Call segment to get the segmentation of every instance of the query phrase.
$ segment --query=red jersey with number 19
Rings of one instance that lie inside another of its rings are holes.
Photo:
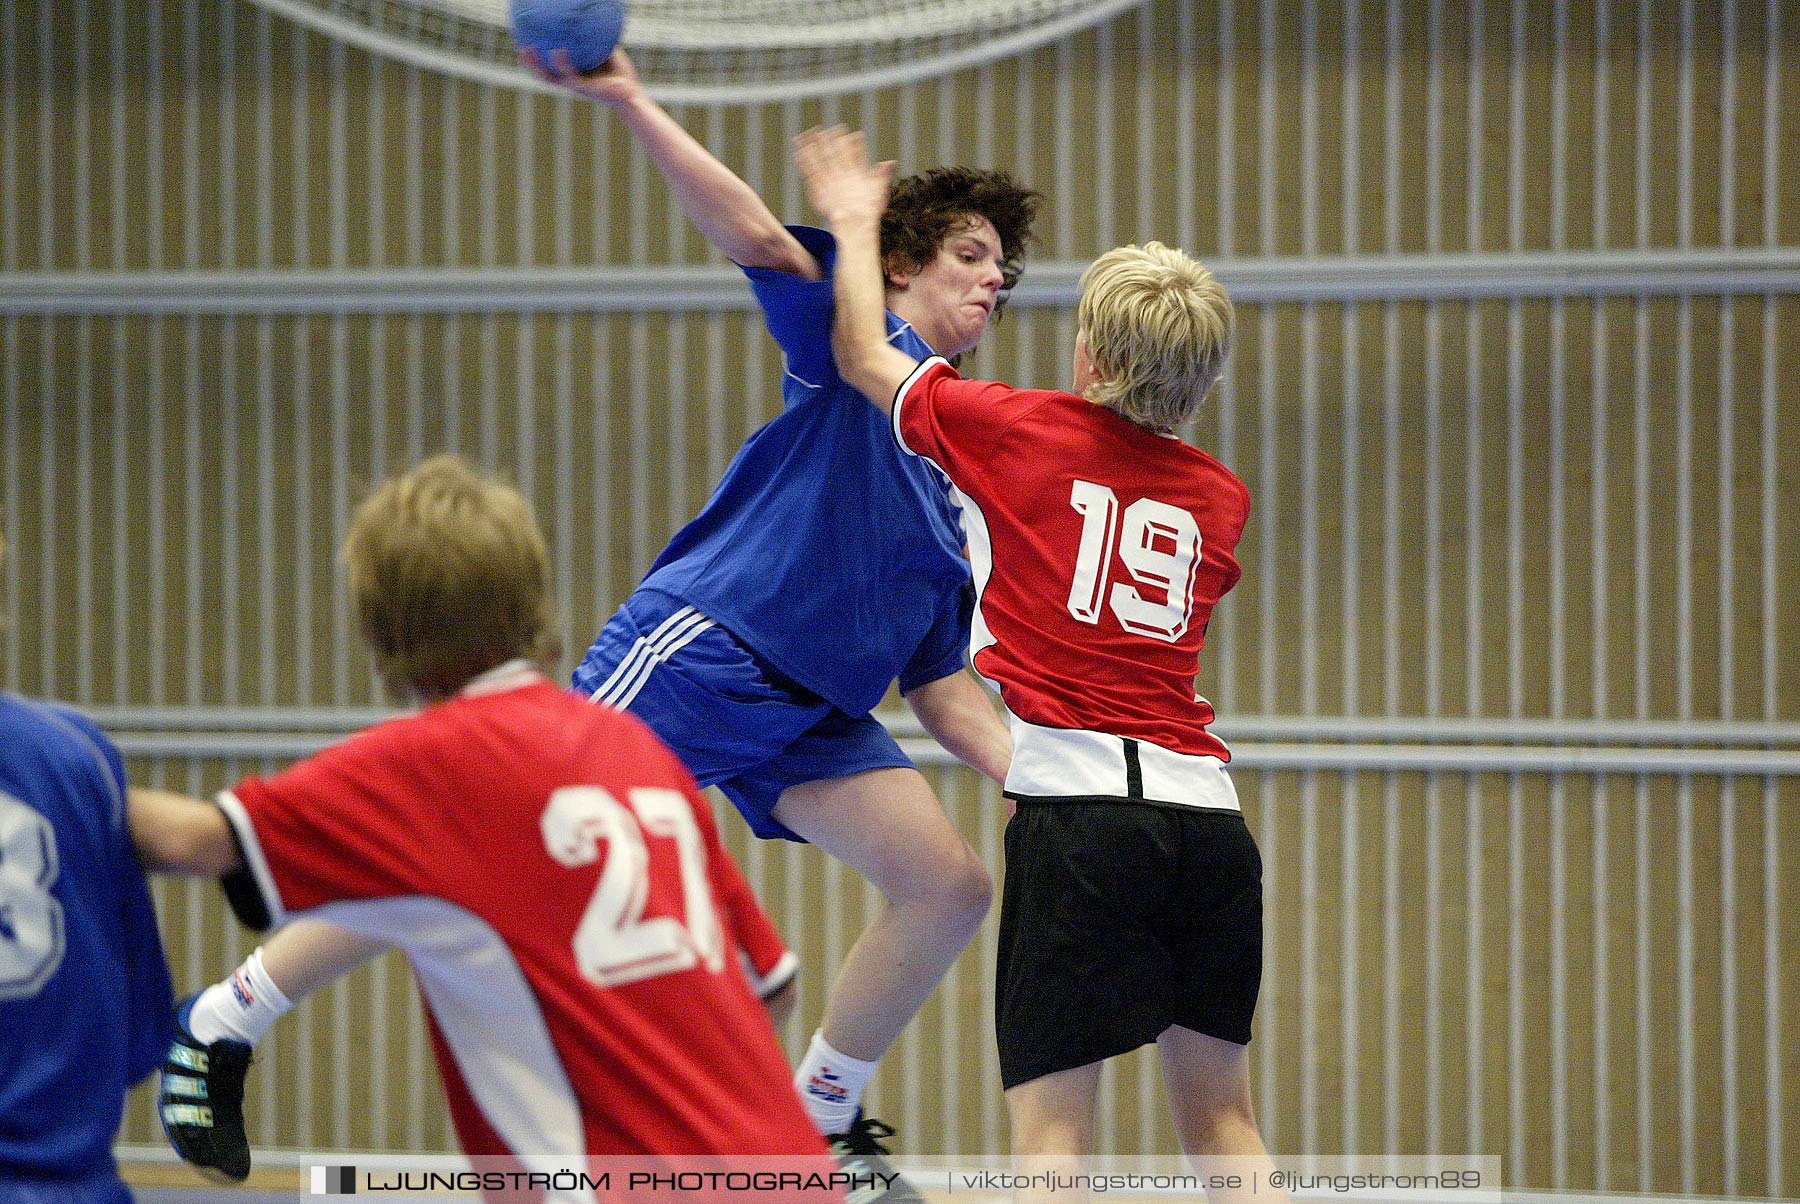
[[[639,720],[571,695],[520,663],[485,674],[452,700],[372,728],[269,779],[248,779],[220,797],[272,919],[303,911],[400,946],[411,961],[430,1011],[459,1137],[467,1153],[567,1159],[620,1154],[825,1154],[824,1143],[804,1112],[766,1014],[739,967],[737,948],[747,946],[759,976],[769,976],[784,953],[732,870],[711,818],[687,771]]]
[[[1212,608],[1241,576],[1233,552],[1248,517],[1249,494],[1242,482],[1216,459],[1172,437],[1159,435],[1072,394],[963,379],[943,359],[926,360],[897,392],[893,426],[901,447],[938,465],[960,492],[978,600],[970,641],[974,667],[997,687],[1015,718],[1015,757],[1009,795],[1108,795],[1235,809],[1235,796],[1192,788],[1189,758],[1211,759],[1202,769],[1209,782],[1230,751],[1208,731],[1214,709],[1196,693],[1197,661]]]

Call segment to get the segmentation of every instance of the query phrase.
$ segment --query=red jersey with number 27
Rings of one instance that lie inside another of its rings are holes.
[[[768,1018],[738,963],[740,946],[765,976],[784,951],[737,875],[689,773],[647,727],[627,714],[591,705],[519,663],[486,674],[454,699],[379,725],[267,779],[248,779],[220,797],[274,922],[300,910],[402,947],[426,999],[457,1130],[467,1153],[560,1158],[631,1154],[825,1154],[824,1144],[801,1106]]]
[[[961,495],[978,600],[970,641],[974,667],[997,686],[1015,718],[1045,729],[1079,729],[1142,741],[1176,753],[1230,759],[1226,746],[1206,730],[1215,712],[1196,692],[1198,659],[1211,609],[1241,576],[1233,553],[1248,516],[1249,494],[1242,482],[1215,458],[1172,437],[1155,434],[1073,394],[963,379],[942,359],[926,360],[898,391],[893,417],[896,435],[903,448],[940,466]]]

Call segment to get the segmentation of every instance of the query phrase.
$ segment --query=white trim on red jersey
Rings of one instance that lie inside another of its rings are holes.
[[[1119,798],[1224,811],[1241,811],[1239,800],[1224,763],[1211,755],[1185,755],[1148,742],[1092,731],[1041,727],[1012,716],[1013,755],[1004,793],[1017,798]]]
[[[526,659],[516,658],[481,673],[470,679],[457,693],[465,695],[478,695],[498,692],[523,686],[547,679],[542,671]]]
[[[272,929],[287,923],[288,915],[270,868],[255,834],[255,828],[246,809],[233,790],[227,789],[217,793],[215,800],[234,830],[247,869],[254,881],[268,914],[267,924]]]
[[[948,366],[949,361],[939,356],[932,356],[920,362],[914,370],[896,389],[890,414],[890,424],[896,442],[904,453],[919,459],[920,453],[909,446],[902,431],[902,409],[913,386],[923,374],[936,365],[941,364]]]
[[[498,1136],[533,1170],[534,1159],[548,1159],[541,1169],[552,1170],[587,1152],[581,1111],[538,1004],[512,951],[490,925],[467,909],[431,896],[333,902],[307,911],[306,916],[394,944],[405,952],[456,1061],[442,1072],[457,1073]],[[232,822],[247,864],[255,875],[276,926],[289,918],[249,815],[233,792],[223,791],[218,801]],[[591,1193],[570,1200],[593,1200]]]
[[[747,950],[740,946],[738,951],[741,966],[753,990],[759,998],[765,1001],[791,983],[797,976],[800,967],[797,957],[791,950],[785,951],[766,975],[758,973]]]
[[[269,912],[268,923],[270,928],[280,927],[288,918],[285,905],[276,887],[274,877],[255,837],[255,829],[246,809],[232,790],[224,789],[214,798],[235,831],[246,865]],[[526,687],[548,679],[539,668],[525,658],[515,658],[475,675],[458,691],[459,695],[477,696]]]
[[[949,481],[949,497],[961,512],[975,596],[968,653],[972,669],[998,693],[1001,684],[981,675],[973,660],[979,652],[996,644],[980,603],[993,571],[992,541],[986,517],[976,502],[953,483]],[[922,362],[896,390],[891,418],[891,428],[898,446],[906,455],[921,459],[943,473],[942,467],[908,446],[901,432],[901,407],[910,388],[922,373],[935,364],[949,364],[943,357],[933,356]]]
[[[974,658],[984,650],[995,645],[998,641],[991,631],[981,604],[993,571],[993,548],[987,518],[975,500],[951,484],[950,499],[960,508],[970,564],[975,601],[971,617],[968,651],[971,666],[998,694],[1001,684],[981,675]]]
[[[433,896],[335,902],[308,911],[307,916],[356,933],[397,944],[404,952],[455,1061],[441,1066],[443,1074],[457,1074],[489,1125],[526,1168],[547,1173],[565,1169],[588,1153],[581,1109],[535,996],[511,949],[492,927],[469,910]],[[589,1190],[550,1193],[546,1201],[592,1204],[596,1196]]]

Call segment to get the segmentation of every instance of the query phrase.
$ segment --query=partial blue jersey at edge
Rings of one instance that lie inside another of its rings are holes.
[[[158,1067],[174,1030],[171,984],[145,880],[130,843],[125,820],[125,777],[117,751],[92,723],[70,711],[0,693],[0,1182],[96,1180],[115,1174],[111,1151],[127,1088]]]
[[[764,269],[745,269],[772,334],[784,352],[783,411],[742,446],[704,510],[673,538],[640,586],[689,603],[719,623],[788,676],[852,716],[872,710],[896,677],[905,691],[960,669],[967,643],[962,596],[970,581],[959,514],[950,500],[948,483],[934,467],[898,448],[884,414],[840,378],[830,352],[834,242],[827,232],[808,227],[789,227],[826,270],[820,282]],[[890,342],[922,361],[933,352],[911,328],[889,313]]]

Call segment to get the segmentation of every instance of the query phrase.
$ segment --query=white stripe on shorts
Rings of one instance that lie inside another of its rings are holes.
[[[657,664],[665,662],[674,654],[704,631],[715,626],[712,620],[691,606],[685,606],[672,614],[648,635],[639,638],[617,668],[590,697],[590,701],[604,704],[620,710],[627,709],[640,691]]]

